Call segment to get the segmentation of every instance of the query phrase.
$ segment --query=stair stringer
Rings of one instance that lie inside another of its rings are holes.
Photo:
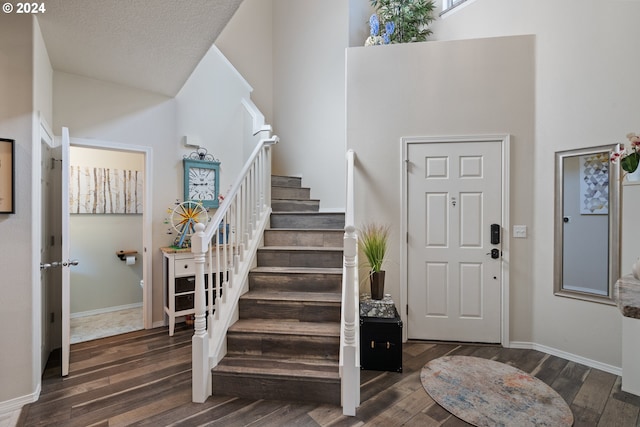
[[[223,359],[227,351],[226,341],[228,328],[239,319],[239,300],[242,295],[248,291],[249,272],[257,265],[257,255],[258,249],[263,245],[264,232],[270,225],[271,208],[267,208],[253,233],[254,238],[250,238],[242,254],[241,255],[243,259],[239,264],[238,269],[231,274],[230,286],[226,288],[223,297],[226,302],[217,306],[211,322],[209,324],[209,368],[212,369]]]

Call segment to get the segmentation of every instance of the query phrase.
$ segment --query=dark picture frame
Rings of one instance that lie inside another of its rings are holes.
[[[15,213],[15,140],[12,139],[0,138],[0,214],[11,214]]]

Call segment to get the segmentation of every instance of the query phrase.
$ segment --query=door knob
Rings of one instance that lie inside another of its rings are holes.
[[[50,263],[42,263],[40,264],[40,268],[41,270],[45,270],[50,268],[54,268],[62,266],[64,264],[61,262],[52,262]]]
[[[42,263],[40,264],[40,268],[41,270],[45,270],[50,268],[63,267],[72,266],[76,266],[79,264],[79,260],[75,259],[74,260],[70,260],[66,262],[62,262]]]

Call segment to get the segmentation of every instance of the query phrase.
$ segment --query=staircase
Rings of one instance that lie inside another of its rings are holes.
[[[212,371],[212,390],[214,395],[231,395],[245,398],[302,401],[340,405],[341,393],[338,363],[339,359],[342,267],[343,255],[344,213],[319,213],[319,201],[310,199],[310,189],[301,187],[301,178],[274,176],[272,180],[272,212],[270,220],[271,228],[265,231],[263,247],[258,250],[257,265],[249,274],[249,291],[239,299],[239,320],[229,328],[227,335],[227,354]]]

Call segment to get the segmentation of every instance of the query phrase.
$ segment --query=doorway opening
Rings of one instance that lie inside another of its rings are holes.
[[[76,146],[73,140],[70,149],[70,170],[69,193],[70,203],[69,236],[71,243],[70,258],[82,261],[71,270],[70,315],[70,340],[71,344],[143,329],[143,220],[145,183],[144,178],[144,152],[114,150],[109,148]],[[130,255],[119,259],[118,252],[125,252]]]
[[[142,207],[141,214],[135,215],[139,223],[137,230],[138,235],[136,260],[133,264],[117,258],[117,251],[130,249],[124,247],[112,248],[95,262],[111,263],[115,260],[119,268],[142,269],[142,278],[129,281],[132,291],[142,295],[142,300],[129,303],[115,303],[117,308],[134,308],[142,314],[136,316],[142,324],[142,328],[148,329],[152,328],[152,268],[151,257],[147,256],[152,245],[151,203],[152,185],[152,149],[148,147],[104,141],[74,138],[70,140],[63,127],[63,138],[44,137],[52,134],[44,124],[37,142],[37,149],[34,161],[34,193],[41,197],[40,209],[34,209],[34,222],[39,225],[41,220],[50,222],[50,235],[44,226],[36,228],[38,252],[45,242],[50,242],[54,245],[50,259],[41,258],[41,277],[38,284],[39,293],[43,300],[38,314],[43,324],[47,324],[47,328],[43,327],[41,340],[43,348],[40,363],[44,366],[49,352],[62,347],[62,376],[67,375],[70,338],[71,299],[69,281],[70,271],[83,266],[83,251],[74,250],[68,227],[70,202],[64,195],[69,195],[69,181],[61,178],[70,175],[70,160],[63,162],[65,144],[69,152],[69,146],[100,149],[100,157],[111,151],[118,153],[135,153],[143,159],[141,169],[143,185],[138,196]],[[86,234],[85,238],[96,247],[104,246],[104,237],[95,237],[96,226],[94,224]],[[75,309],[75,313],[90,314],[104,314],[103,308]],[[99,291],[113,293],[112,281]],[[50,268],[42,271],[42,263],[49,263]],[[121,236],[127,232],[122,227],[117,236]],[[45,180],[51,181],[48,187],[42,185]],[[46,165],[51,165],[50,172],[46,170]],[[114,308],[113,302],[107,307]],[[73,260],[69,255],[73,251]],[[42,279],[48,275],[49,280]],[[48,150],[49,145],[54,149]]]

